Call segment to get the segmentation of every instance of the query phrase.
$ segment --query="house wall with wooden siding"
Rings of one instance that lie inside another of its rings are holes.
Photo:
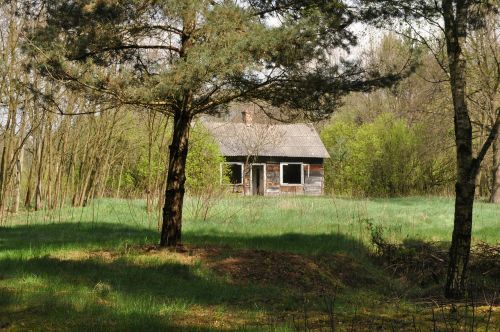
[[[305,174],[307,171],[307,176],[304,176],[304,193],[310,195],[322,195],[324,192],[324,168],[323,164],[310,164],[307,169],[308,170],[304,169]]]
[[[324,170],[323,159],[315,158],[272,158],[269,157],[265,158],[254,158],[251,163],[258,164],[265,164],[265,196],[294,195],[313,195],[318,196],[324,194]],[[280,185],[280,179],[281,163],[304,163],[303,169],[304,175],[303,180],[303,184],[291,185]],[[230,191],[235,193],[251,195],[252,192],[249,165],[245,165],[243,183],[243,185],[233,185]],[[245,162],[244,158],[233,157],[231,158],[226,158],[228,162]]]
[[[302,194],[309,195],[322,195],[324,192],[324,169],[322,164],[304,164],[304,180],[302,185],[280,185],[279,170],[280,172],[280,164],[277,164],[278,168],[278,174],[277,183],[279,187],[279,193],[283,195],[298,195]]]

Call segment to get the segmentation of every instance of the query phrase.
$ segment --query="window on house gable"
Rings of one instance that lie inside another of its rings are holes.
[[[281,184],[285,185],[290,184],[303,184],[303,165],[300,163],[282,163],[281,166]]]

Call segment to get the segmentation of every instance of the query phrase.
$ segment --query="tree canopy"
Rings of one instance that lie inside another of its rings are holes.
[[[319,115],[331,113],[339,103],[339,97],[349,92],[366,90],[395,81],[398,75],[388,75],[382,78],[377,72],[363,68],[360,63],[349,61],[332,63],[328,52],[337,47],[348,49],[357,42],[349,28],[357,18],[347,5],[341,2],[287,2],[281,3],[225,1],[132,1],[79,0],[75,1],[45,0],[46,21],[32,34],[33,42],[26,46],[38,60],[41,71],[64,83],[66,87],[84,89],[90,96],[115,103],[142,105],[173,114],[175,108],[179,108],[186,93],[190,95],[189,107],[192,114],[217,112],[218,108],[235,99],[260,100],[278,106],[311,111]],[[279,24],[271,24],[278,19]]]
[[[175,245],[180,241],[190,125],[193,118],[200,114],[214,114],[224,109],[231,101],[247,101],[280,107],[285,110],[298,110],[315,119],[330,114],[339,104],[340,97],[351,91],[367,91],[375,87],[393,84],[403,71],[382,76],[377,71],[364,69],[360,62],[342,60],[334,63],[328,55],[337,47],[346,50],[357,42],[349,27],[360,18],[345,2],[258,1],[158,0],[71,0],[39,0],[31,9],[41,8],[41,24],[31,33],[31,43],[26,44],[27,51],[36,59],[39,70],[46,76],[59,82],[66,88],[82,90],[91,98],[99,100],[101,105],[134,105],[174,115],[174,122],[170,150],[161,241],[161,245]]]

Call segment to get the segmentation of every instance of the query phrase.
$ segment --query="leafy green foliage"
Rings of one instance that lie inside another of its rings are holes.
[[[137,126],[135,130],[124,133],[122,139],[124,143],[124,149],[135,146],[135,153],[130,152],[130,158],[124,166],[123,173],[120,181],[118,169],[109,180],[111,186],[115,188],[119,180],[123,191],[141,197],[141,193],[145,193],[148,189],[148,182],[152,179],[159,179],[163,182],[166,177],[166,172],[165,165],[169,155],[168,148],[160,149],[158,146],[148,147],[147,133],[145,128]],[[189,144],[189,150],[186,167],[186,188],[191,194],[196,194],[204,190],[210,190],[220,185],[220,165],[224,160],[217,144],[209,133],[202,125],[197,123],[192,129]],[[167,128],[164,132],[164,140],[168,141],[173,127],[169,123]],[[149,156],[149,148],[151,152],[151,156]]]
[[[221,165],[224,161],[217,144],[214,139],[210,134],[201,124],[197,123],[191,133],[190,144],[186,167],[186,174],[187,180],[186,184],[187,190],[193,194],[197,194],[201,191],[216,187],[220,185],[221,177]]]
[[[323,140],[332,158],[327,163],[325,169],[327,190],[339,194],[391,196],[425,192],[448,185],[454,171],[445,165],[449,163],[440,163],[443,159],[447,160],[451,159],[450,153],[436,151],[430,152],[426,151],[426,141],[422,139],[422,130],[418,126],[410,127],[404,119],[398,119],[390,113],[382,113],[371,123],[366,123],[358,126],[351,122],[343,121],[335,122],[325,128],[321,134]],[[433,156],[423,155],[434,152]]]

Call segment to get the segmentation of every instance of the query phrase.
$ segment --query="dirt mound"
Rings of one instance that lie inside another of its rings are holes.
[[[333,293],[339,288],[346,286],[355,286],[359,284],[373,281],[368,272],[364,267],[354,262],[349,256],[340,254],[317,257],[303,256],[298,254],[256,250],[237,250],[223,251],[219,249],[206,250],[202,253],[203,259],[219,275],[229,276],[230,280],[236,283],[251,283],[276,285],[288,287],[305,292],[326,293]]]
[[[250,284],[273,285],[307,293],[313,293],[334,294],[339,288],[348,287],[356,287],[373,284],[377,279],[362,265],[346,254],[334,254],[318,256],[310,256],[284,252],[244,249],[236,249],[228,247],[199,247],[187,245],[181,245],[177,247],[166,250],[170,255],[177,255],[179,259],[192,261],[199,259],[218,275],[228,278],[230,282],[241,284]],[[132,251],[156,255],[166,251],[162,248],[154,246],[137,246],[131,249]]]

